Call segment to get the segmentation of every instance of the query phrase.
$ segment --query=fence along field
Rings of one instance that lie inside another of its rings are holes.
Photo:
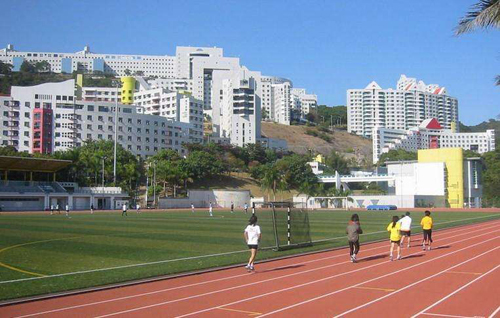
[[[243,231],[250,215],[238,210],[233,213],[215,210],[212,218],[208,216],[208,211],[198,211],[194,213],[183,211],[130,213],[126,218],[116,213],[100,213],[92,215],[85,213],[73,213],[71,220],[63,215],[19,214],[1,214],[0,219],[0,296],[1,300],[110,284],[145,278],[243,263],[247,260],[248,252],[243,239]],[[276,241],[273,232],[271,209],[256,209],[263,234],[258,260],[280,257],[302,252],[345,246],[345,227],[352,212],[342,211],[316,211],[308,213],[312,246],[275,251]],[[387,237],[385,229],[393,214],[401,214],[401,211],[383,212],[358,212],[365,233],[361,238],[361,242],[383,239]],[[500,219],[500,213],[432,212],[437,229],[495,219]],[[419,223],[422,213],[412,211],[415,226]],[[420,232],[417,225],[414,232]]]

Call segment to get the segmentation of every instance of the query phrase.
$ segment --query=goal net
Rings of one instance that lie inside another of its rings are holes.
[[[270,202],[265,205],[271,210],[272,222],[276,249],[280,250],[288,248],[307,246],[312,244],[308,212],[305,208],[304,210],[301,205],[296,206],[291,202]]]

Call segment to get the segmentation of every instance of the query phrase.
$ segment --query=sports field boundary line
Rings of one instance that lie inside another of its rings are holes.
[[[0,307],[30,302],[41,300],[64,297],[67,296],[82,294],[111,289],[131,286],[140,284],[160,281],[198,275],[226,270],[240,267],[247,263],[240,263],[230,265],[210,268],[182,273],[170,274],[133,280],[79,289],[26,297],[16,298],[3,301],[0,301]],[[347,247],[346,245],[336,247],[304,252],[256,261],[255,264],[260,264],[299,257],[341,250]],[[433,232],[437,232],[480,224],[500,220],[497,216],[488,216],[443,222],[435,225],[454,223],[462,221],[481,219],[488,217],[496,217],[493,219],[470,224],[464,224],[438,229]],[[54,275],[42,277],[35,277],[25,279],[21,281],[37,280],[54,277],[68,276],[75,273],[67,273],[63,275]],[[370,245],[382,242],[388,240],[386,238],[364,242],[363,245]],[[380,232],[385,233],[386,231],[371,232],[376,233]],[[341,236],[340,238],[345,238],[345,236]],[[421,236],[421,233],[416,234]],[[248,250],[243,251],[248,253]],[[1,284],[6,282],[0,282]],[[369,233],[364,234],[368,235]]]

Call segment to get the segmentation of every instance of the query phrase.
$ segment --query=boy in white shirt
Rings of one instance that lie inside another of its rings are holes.
[[[249,224],[246,228],[244,232],[244,237],[249,249],[251,253],[248,264],[244,267],[249,271],[254,271],[254,260],[255,260],[258,248],[258,245],[261,239],[261,231],[260,226],[256,224],[257,222],[257,216],[253,214],[249,220]]]
[[[412,220],[410,216],[410,212],[406,212],[405,216],[401,219],[400,218],[401,227],[400,232],[402,236],[400,246],[403,247],[403,245],[405,237],[409,238],[408,239],[407,247],[409,248],[410,247],[411,237],[411,228]]]

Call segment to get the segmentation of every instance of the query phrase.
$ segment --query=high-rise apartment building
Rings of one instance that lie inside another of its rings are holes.
[[[308,114],[317,107],[317,95],[313,94],[307,94],[306,89],[302,88],[292,88],[290,92],[291,93],[292,105],[293,110],[299,115],[301,119],[304,119],[307,114]]]
[[[456,131],[458,120],[458,100],[447,95],[446,89],[435,84],[427,85],[421,81],[402,75],[397,84],[397,89],[382,89],[376,82],[372,82],[363,89],[351,89],[347,91],[347,104],[348,132],[371,138],[374,127],[380,127],[391,129],[407,130],[420,124],[426,119],[435,117],[444,128]]]

